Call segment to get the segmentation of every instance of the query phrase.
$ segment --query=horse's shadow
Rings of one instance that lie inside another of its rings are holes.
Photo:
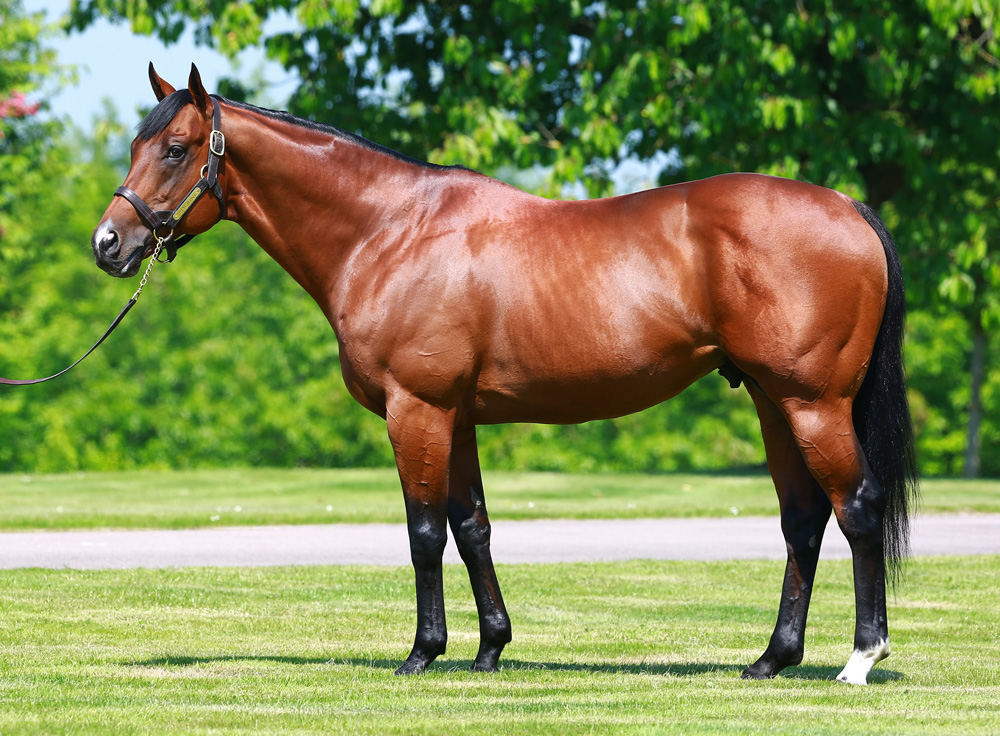
[[[224,663],[267,662],[292,665],[321,665],[330,663],[329,658],[312,658],[269,655],[229,655],[200,657],[196,656],[167,656],[160,657],[144,660],[136,660],[124,662],[126,666],[143,668],[164,667],[175,667],[179,668]]]
[[[545,671],[556,671],[576,673],[647,675],[686,677],[717,673],[742,673],[746,665],[727,663],[556,663],[506,659],[501,664],[501,670],[518,672]],[[268,655],[226,655],[213,657],[167,656],[146,660],[125,662],[128,667],[185,667],[228,662],[268,662],[292,665],[342,665],[380,670],[395,670],[403,660],[378,658],[352,657],[315,658]],[[834,681],[841,668],[821,666],[789,667],[779,675],[779,679],[811,681]],[[472,660],[458,659],[438,659],[428,668],[428,672],[462,672],[471,670]],[[894,670],[876,669],[869,673],[869,684],[903,680],[903,674]]]

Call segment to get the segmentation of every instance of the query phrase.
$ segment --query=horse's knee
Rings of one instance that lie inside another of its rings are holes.
[[[477,556],[482,549],[489,547],[491,532],[491,525],[486,515],[474,514],[457,523],[454,527],[455,540],[461,556],[466,560],[470,556]]]
[[[415,567],[423,567],[440,565],[447,540],[447,534],[443,525],[427,519],[419,519],[409,523],[409,535],[411,559]]]

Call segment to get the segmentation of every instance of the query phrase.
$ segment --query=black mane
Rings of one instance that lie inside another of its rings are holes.
[[[430,163],[415,159],[373,142],[359,135],[345,131],[335,127],[297,117],[287,112],[267,109],[213,95],[217,99],[228,105],[260,114],[266,117],[310,130],[324,133],[350,141],[372,151],[384,154],[399,160],[426,168],[438,170],[454,169],[468,170],[461,166],[444,166]],[[176,91],[165,98],[142,120],[137,128],[137,137],[142,141],[148,140],[162,132],[182,108],[194,100],[188,88]]]

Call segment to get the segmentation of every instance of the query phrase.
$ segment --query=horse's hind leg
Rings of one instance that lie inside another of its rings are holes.
[[[454,413],[425,403],[409,395],[394,396],[387,406],[387,426],[403,488],[412,561],[415,575],[417,610],[417,628],[412,652],[395,674],[414,674],[422,672],[435,658],[445,652],[447,641],[442,575],[442,557],[447,539],[447,486],[453,431]]]
[[[852,551],[856,607],[856,622],[853,655],[837,679],[852,684],[866,684],[868,671],[890,653],[886,611],[884,537],[883,524],[886,506],[885,493],[873,475],[854,430],[850,401],[834,399],[809,402],[787,400],[783,405],[794,435],[807,465],[830,499],[840,527],[848,541]]]
[[[503,602],[490,551],[490,537],[491,529],[486,509],[474,426],[456,430],[452,450],[449,483],[448,514],[454,538],[461,556],[467,567],[477,607],[480,627],[480,647],[472,668],[477,671],[496,671],[499,657],[504,647],[511,639],[511,624]]]
[[[755,403],[760,421],[769,468],[778,496],[781,513],[781,524],[788,554],[776,626],[766,650],[758,660],[743,672],[743,678],[761,679],[773,677],[785,667],[799,664],[803,657],[806,620],[823,535],[830,515],[831,505],[822,489],[809,472],[787,421],[775,404],[755,386],[748,383],[747,387]]]

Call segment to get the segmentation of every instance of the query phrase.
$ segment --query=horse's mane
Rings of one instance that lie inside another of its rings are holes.
[[[137,136],[139,140],[146,141],[162,132],[182,108],[193,101],[193,97],[188,89],[181,89],[172,93],[159,102],[145,118],[137,125]]]
[[[328,125],[297,117],[285,111],[277,111],[231,100],[217,95],[212,96],[230,106],[253,112],[278,121],[348,140],[369,150],[384,154],[400,160],[426,168],[438,170],[454,169],[467,170],[460,166],[444,166],[430,163],[415,159],[371,141],[359,135]],[[141,121],[137,128],[137,137],[145,142],[164,130],[182,108],[194,100],[188,88],[176,91],[165,98]]]

